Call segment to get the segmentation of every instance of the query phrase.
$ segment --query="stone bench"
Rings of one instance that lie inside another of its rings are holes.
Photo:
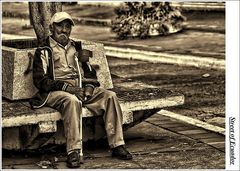
[[[32,125],[37,126],[38,134],[45,133],[53,133],[58,131],[58,124],[61,119],[61,115],[57,110],[47,107],[40,108],[35,110],[31,109],[28,100],[30,98],[38,91],[33,84],[32,75],[32,68],[33,54],[37,45],[36,39],[17,39],[13,40],[3,40],[2,45],[3,63],[2,61],[3,79],[2,85],[3,89],[2,94],[3,98],[2,109],[3,144],[3,148],[10,149],[22,149],[22,143],[20,139],[27,136],[23,134],[31,134],[25,128]],[[93,55],[90,59],[90,63],[97,69],[97,76],[102,88],[111,89],[118,95],[123,113],[123,122],[128,128],[140,122],[163,108],[180,105],[184,103],[184,96],[180,94],[156,88],[135,89],[133,90],[128,89],[114,88],[113,85],[106,57],[104,52],[104,48],[103,44],[82,40],[76,40],[77,41],[81,41],[83,49],[91,51]],[[84,108],[83,113],[84,140],[93,139],[93,133],[89,129],[89,125],[88,118],[94,118],[91,112]],[[60,144],[64,142],[62,138],[58,143]]]
[[[120,104],[123,111],[123,123],[126,124],[133,122],[133,112],[136,111],[164,108],[179,105],[183,103],[184,99],[182,95],[178,93],[174,93],[170,91],[159,89],[154,89],[129,90],[114,90],[119,98]],[[56,110],[49,107],[43,107],[39,109],[31,109],[30,105],[26,100],[18,101],[11,101],[3,99],[2,106],[2,127],[15,127],[24,125],[37,124],[50,121],[55,122],[61,119],[61,114]],[[94,116],[90,111],[83,107],[83,117],[92,117]]]

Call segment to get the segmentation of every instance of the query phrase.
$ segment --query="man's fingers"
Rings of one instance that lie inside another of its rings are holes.
[[[85,95],[84,97],[83,93],[79,94],[81,93],[77,93],[76,95],[79,100],[84,101]]]
[[[93,95],[94,88],[89,86],[87,86],[87,88],[86,86],[84,90],[86,90],[84,92],[85,96],[90,97]]]
[[[77,98],[81,101],[83,101],[83,98],[82,97],[77,95]]]

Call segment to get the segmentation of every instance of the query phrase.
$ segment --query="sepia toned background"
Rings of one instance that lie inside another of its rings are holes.
[[[225,2],[207,2],[203,3],[197,2],[172,2],[171,5],[178,8],[185,19],[180,30],[163,34],[155,34],[144,37],[131,36],[123,39],[118,37],[116,33],[111,30],[112,22],[116,20],[117,15],[114,10],[124,3],[116,2],[78,2],[76,3],[64,3],[62,9],[72,15],[76,25],[73,29],[72,37],[80,39],[103,43],[114,86],[121,85],[128,89],[141,88],[159,88],[180,93],[186,98],[183,105],[168,108],[160,111],[141,123],[125,131],[126,145],[134,155],[134,161],[121,162],[111,158],[104,140],[94,144],[86,143],[86,163],[80,167],[85,168],[151,169],[225,169],[225,163],[225,39]],[[20,168],[24,169],[31,168],[65,168],[64,146],[52,146],[37,150],[23,151],[7,149],[3,149],[3,168]],[[28,3],[22,2],[2,2],[2,40],[36,37],[33,27],[30,22],[29,17]]]

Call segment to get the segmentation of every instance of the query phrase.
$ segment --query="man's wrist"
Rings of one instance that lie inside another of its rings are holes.
[[[94,90],[95,86],[91,84],[90,84],[86,84],[85,87],[92,87]]]
[[[71,85],[67,85],[65,91],[69,93],[74,94],[76,93],[76,88]]]
[[[69,86],[69,84],[68,83],[64,83],[64,84],[62,88],[63,91],[67,91],[67,89]]]
[[[94,85],[88,84],[86,86],[85,84],[84,92],[86,97],[88,98],[92,96],[93,94],[94,88],[96,87],[92,86]]]

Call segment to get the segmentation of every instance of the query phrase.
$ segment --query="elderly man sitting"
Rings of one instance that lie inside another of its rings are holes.
[[[109,145],[112,151],[112,156],[121,159],[128,160],[132,159],[132,155],[126,150],[123,136],[122,123],[122,112],[117,98],[114,92],[101,88],[96,76],[96,72],[89,62],[80,55],[82,50],[81,45],[69,38],[71,33],[74,22],[69,14],[65,12],[59,12],[54,14],[50,22],[50,28],[51,34],[47,39],[44,46],[37,48],[34,56],[33,73],[33,78],[35,86],[40,90],[31,101],[32,108],[39,108],[46,105],[56,109],[61,113],[63,121],[66,140],[67,160],[67,166],[71,168],[80,166],[79,151],[81,147],[80,130],[80,124],[79,119],[82,112],[82,107],[84,106],[94,113],[103,114],[103,119],[105,124],[105,128]],[[91,81],[86,82],[82,82],[82,88],[80,88],[78,80],[78,65],[74,59],[76,55],[82,72],[83,77],[82,80],[87,79]]]

